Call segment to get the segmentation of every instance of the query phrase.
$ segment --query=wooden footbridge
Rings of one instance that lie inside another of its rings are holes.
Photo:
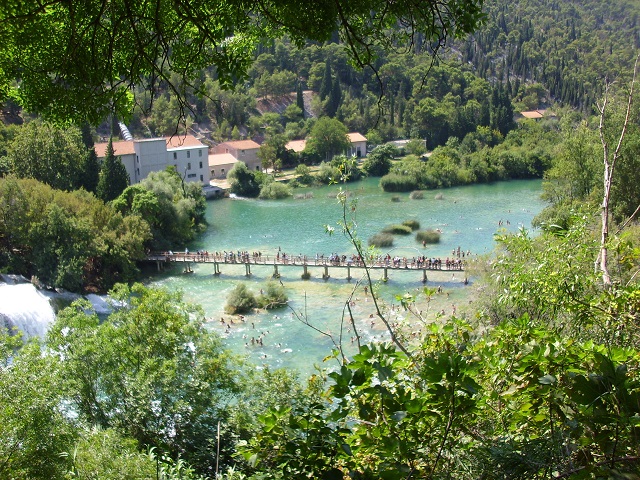
[[[221,265],[244,265],[246,277],[252,275],[251,267],[268,266],[273,267],[273,278],[280,278],[279,268],[303,268],[302,279],[310,279],[309,267],[319,267],[323,269],[322,278],[326,280],[330,278],[330,270],[346,270],[346,279],[351,280],[351,270],[365,268],[362,260],[354,255],[338,255],[334,254],[329,257],[321,256],[310,258],[304,255],[292,256],[279,253],[275,256],[263,255],[259,253],[222,253],[216,252],[176,253],[170,251],[150,253],[144,261],[155,262],[160,272],[166,265],[179,264],[183,266],[183,273],[192,273],[191,264],[212,264],[214,268],[213,275],[221,275]],[[427,283],[427,271],[444,271],[459,272],[464,271],[464,262],[458,258],[444,259],[420,256],[409,259],[405,257],[392,257],[388,255],[374,258],[367,261],[367,267],[372,270],[382,270],[384,282],[388,280],[389,270],[406,271],[414,271],[422,273],[422,282]]]

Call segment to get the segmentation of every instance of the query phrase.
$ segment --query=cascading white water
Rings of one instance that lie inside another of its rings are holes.
[[[54,309],[48,297],[30,283],[24,283],[11,285],[0,283],[0,326],[5,326],[9,328],[16,327],[23,332],[23,338],[38,336],[43,338],[49,327],[55,319]]]

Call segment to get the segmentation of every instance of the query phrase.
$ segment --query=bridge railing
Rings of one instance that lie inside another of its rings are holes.
[[[359,257],[340,255],[309,257],[305,255],[289,255],[285,254],[279,255],[245,254],[213,252],[152,252],[145,258],[149,261],[182,262],[207,263],[280,265],[325,266],[363,268],[365,263]],[[457,258],[448,258],[444,260],[439,257],[417,257],[412,258],[380,256],[366,260],[366,266],[376,268],[413,269],[440,270],[464,270],[464,260]]]

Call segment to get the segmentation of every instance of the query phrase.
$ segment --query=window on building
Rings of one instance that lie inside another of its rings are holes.
[[[188,173],[187,178],[193,178],[197,177],[197,174],[193,173],[194,174],[189,174]]]
[[[201,160],[199,163],[199,168],[202,169],[203,168],[203,164]]]
[[[211,177],[215,177],[215,169],[212,169],[211,172]]]
[[[225,169],[224,168],[220,169],[222,170],[222,175],[226,174],[225,173]]]
[[[187,165],[187,169],[190,170],[191,170],[191,165],[190,161]]]
[[[174,160],[177,159],[177,152],[173,152],[173,158]]]
[[[190,151],[187,151],[187,158],[190,158]]]
[[[202,157],[203,153],[202,150],[198,150],[199,154],[199,157]]]
[[[200,181],[203,182],[204,180],[203,179],[203,175],[200,175]]]
[[[136,161],[139,165],[140,161],[139,163],[139,157],[140,156],[136,155]]]

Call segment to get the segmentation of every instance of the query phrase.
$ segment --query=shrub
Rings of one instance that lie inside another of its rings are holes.
[[[433,230],[429,229],[424,231],[418,231],[416,234],[416,241],[431,244],[440,243],[440,232]]]
[[[341,174],[339,168],[331,165],[331,164],[323,162],[320,166],[314,178],[319,182],[323,184],[328,184],[333,183],[340,182]]]
[[[408,235],[412,233],[412,229],[408,226],[401,224],[396,224],[385,227],[382,232],[383,233],[399,235]]]
[[[415,200],[420,200],[424,198],[424,192],[420,190],[415,190],[410,193],[409,198]]]
[[[291,188],[287,185],[283,183],[279,182],[272,181],[263,185],[260,191],[259,196],[260,199],[280,199],[285,198],[291,196]]]
[[[417,189],[418,185],[416,180],[409,176],[391,173],[384,176],[380,179],[380,187],[386,192],[408,192]]]
[[[297,181],[301,184],[308,185],[313,183],[314,179],[308,166],[303,164],[298,164],[295,169],[295,173],[297,176]]]
[[[420,227],[420,225],[418,221],[413,219],[409,220],[407,220],[402,223],[402,225],[409,227],[413,231],[418,230]]]
[[[393,235],[389,234],[381,233],[379,233],[370,238],[369,238],[368,242],[369,246],[374,246],[380,248],[393,246]]]
[[[227,298],[227,302],[224,309],[227,314],[236,314],[245,313],[256,307],[257,303],[254,294],[249,290],[247,288],[245,284],[240,283],[233,289]]]
[[[286,305],[288,299],[283,285],[270,280],[266,285],[259,296],[257,300],[258,305],[262,308],[269,309],[274,309]]]

